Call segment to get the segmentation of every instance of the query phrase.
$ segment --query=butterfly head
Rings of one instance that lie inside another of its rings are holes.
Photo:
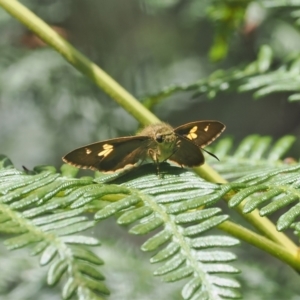
[[[177,137],[175,133],[173,128],[169,125],[164,123],[156,124],[147,127],[142,130],[139,135],[149,136],[151,138],[151,142],[149,143],[148,152],[148,157],[152,160],[156,162],[160,162],[164,161],[170,157],[174,152],[176,145]]]
[[[158,124],[151,125],[149,126],[144,128],[139,134],[139,135],[152,137],[151,138],[159,147],[165,144],[173,144],[176,140],[176,136],[174,132],[174,129],[169,125],[164,123],[160,123]]]

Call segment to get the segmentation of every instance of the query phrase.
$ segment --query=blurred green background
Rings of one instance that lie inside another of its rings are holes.
[[[168,86],[190,84],[207,77],[218,69],[241,68],[255,60],[261,45],[266,44],[272,48],[274,55],[272,66],[275,70],[293,56],[300,54],[300,35],[297,20],[291,15],[293,7],[272,7],[272,1],[146,0],[96,0],[27,0],[22,2],[29,8],[68,39],[73,45],[96,63],[140,100],[155,94]],[[61,58],[59,54],[44,45],[16,20],[0,9],[0,127],[1,153],[8,155],[18,168],[25,166],[30,169],[36,165],[45,164],[60,166],[62,156],[74,148],[103,139],[134,134],[138,126],[137,122],[92,83]],[[237,142],[249,134],[255,133],[277,137],[287,134],[300,135],[300,106],[298,102],[287,102],[288,92],[271,94],[257,101],[253,99],[253,92],[238,93],[236,87],[223,93],[219,93],[212,99],[206,94],[197,94],[194,90],[175,93],[152,107],[154,113],[162,120],[176,126],[191,121],[205,119],[218,119],[227,125],[226,134],[234,137]],[[283,299],[300,300],[299,276],[294,271],[256,249],[247,246],[239,250],[239,266],[244,272],[240,277],[244,285],[245,299]],[[152,278],[147,260],[148,256],[131,249],[138,241],[127,237],[128,253],[132,260],[127,266],[121,266],[112,260],[108,271],[120,281],[120,289],[127,288],[129,292],[122,297],[115,291],[111,299],[178,299],[178,289]],[[35,279],[30,289],[27,283],[24,287],[18,283],[28,277],[17,278],[21,273],[10,275],[11,281],[3,277],[3,285],[0,290],[6,299],[35,299],[57,299],[58,295],[44,285],[44,276],[35,275],[36,269],[30,271],[25,263],[23,270]],[[124,231],[110,221],[108,233],[98,233],[102,239],[109,239],[110,235],[119,234],[122,240]],[[141,282],[147,282],[146,294],[142,295],[138,291]],[[129,274],[130,265],[135,265],[143,275],[137,276],[134,271]],[[11,266],[14,261],[7,264],[7,270],[16,270],[16,266]],[[100,255],[105,257],[105,251],[100,249]],[[19,289],[12,290],[11,285],[17,285]],[[154,296],[152,286],[158,287]],[[0,260],[2,269],[4,257]],[[107,257],[112,254],[108,250]],[[44,291],[41,297],[40,290]]]

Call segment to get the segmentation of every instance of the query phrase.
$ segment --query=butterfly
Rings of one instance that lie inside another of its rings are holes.
[[[159,164],[167,160],[175,163],[183,167],[194,167],[202,165],[205,161],[202,150],[218,159],[215,155],[202,148],[208,145],[216,139],[225,129],[225,125],[218,121],[212,120],[205,120],[192,122],[182,125],[174,129],[168,123],[162,123],[150,125],[143,129],[135,136],[120,137],[90,144],[74,150],[67,154],[62,158],[64,162],[77,167],[86,169],[90,169],[108,173],[124,170],[137,166],[146,161],[152,161],[156,166],[159,174]]]

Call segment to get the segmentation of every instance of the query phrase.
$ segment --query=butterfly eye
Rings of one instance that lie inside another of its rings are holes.
[[[162,135],[158,135],[156,136],[156,140],[158,143],[162,143],[163,141],[163,136]]]

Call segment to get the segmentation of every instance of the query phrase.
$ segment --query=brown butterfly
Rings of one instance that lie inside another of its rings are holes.
[[[131,168],[140,164],[145,161],[149,160],[155,163],[159,173],[159,163],[169,160],[183,167],[194,167],[202,165],[205,161],[201,149],[208,153],[216,158],[216,156],[202,148],[215,140],[225,129],[225,125],[218,121],[209,120],[198,121],[185,124],[174,129],[169,125],[165,123],[161,123],[147,126],[135,136],[121,137],[90,144],[72,151],[63,157],[63,161],[77,167],[90,169],[108,173]]]

